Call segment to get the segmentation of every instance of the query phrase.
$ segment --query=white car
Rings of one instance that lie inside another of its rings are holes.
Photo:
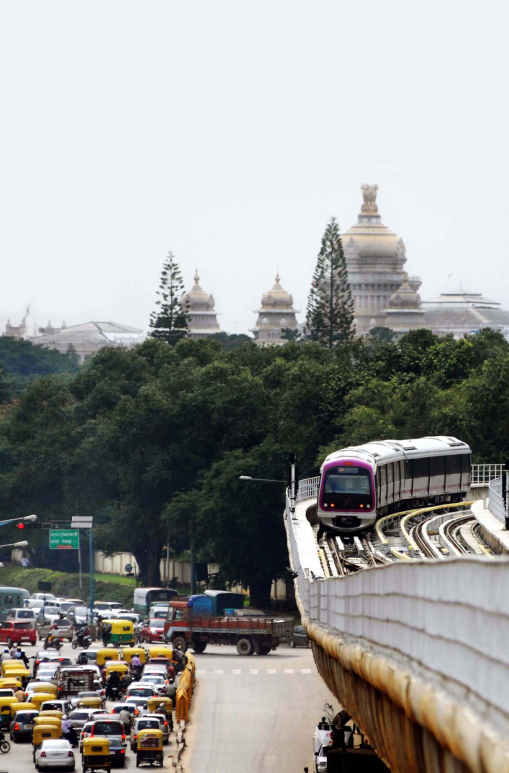
[[[31,595],[30,599],[46,601],[55,600],[56,598],[54,594],[50,593],[37,592],[32,594]]]
[[[44,768],[54,767],[65,768],[68,770],[75,770],[75,757],[70,744],[67,740],[61,739],[49,739],[43,741],[41,746],[35,751],[35,766],[38,771]]]
[[[141,680],[140,684],[148,684],[154,687],[155,691],[160,693],[164,692],[166,685],[166,681],[163,676],[149,675],[144,675]]]
[[[327,760],[327,752],[332,746],[328,745],[326,746],[321,746],[318,753],[315,757],[315,773],[327,773],[327,769],[328,765]]]

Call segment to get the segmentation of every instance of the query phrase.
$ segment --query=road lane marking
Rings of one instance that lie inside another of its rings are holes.
[[[201,675],[206,673],[206,669],[200,668],[195,670],[197,675]]]
[[[311,669],[303,668],[302,670],[301,668],[301,673],[304,674],[310,674],[312,673]]]
[[[249,669],[249,673],[252,674],[257,674],[259,673],[259,669],[255,668],[251,668],[253,669]]]
[[[217,674],[222,674],[224,673],[223,669],[217,668],[215,670],[214,668],[214,673]]]
[[[241,669],[237,668],[233,669],[232,670],[232,674],[240,674],[242,673]]]
[[[269,669],[267,669],[267,674],[276,674],[277,672],[277,670],[273,668]]]
[[[294,673],[294,669],[293,669],[287,668],[289,669],[284,669],[284,673],[288,674],[292,674]]]

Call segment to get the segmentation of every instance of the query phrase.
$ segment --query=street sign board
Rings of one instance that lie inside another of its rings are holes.
[[[88,518],[82,517],[84,518],[73,518],[71,524],[71,528],[93,528],[93,518]]]
[[[74,529],[67,529],[63,530],[49,530],[49,549],[79,549],[79,531]]]

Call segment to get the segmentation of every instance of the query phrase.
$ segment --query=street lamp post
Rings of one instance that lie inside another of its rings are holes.
[[[38,517],[37,515],[33,514],[27,516],[18,518],[11,519],[3,521],[0,521],[0,527],[3,526],[19,521],[28,522],[33,522],[37,521]]]
[[[295,453],[290,453],[290,484],[289,488],[290,508],[293,514],[295,510],[297,488],[296,471],[297,461]],[[246,481],[282,483],[288,484],[288,480],[257,478],[243,475],[239,476],[239,480]]]

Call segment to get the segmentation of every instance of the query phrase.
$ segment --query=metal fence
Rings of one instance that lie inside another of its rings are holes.
[[[298,490],[296,500],[298,502],[309,499],[317,498],[318,494],[319,485],[320,477],[312,477],[314,478],[304,479],[299,481]]]
[[[487,486],[492,480],[501,476],[504,465],[502,464],[473,464],[471,467],[471,487]]]
[[[504,505],[502,494],[502,476],[491,481],[489,485],[489,511],[499,520],[505,524],[506,514],[507,514],[506,505]],[[505,474],[508,475],[507,471]]]

